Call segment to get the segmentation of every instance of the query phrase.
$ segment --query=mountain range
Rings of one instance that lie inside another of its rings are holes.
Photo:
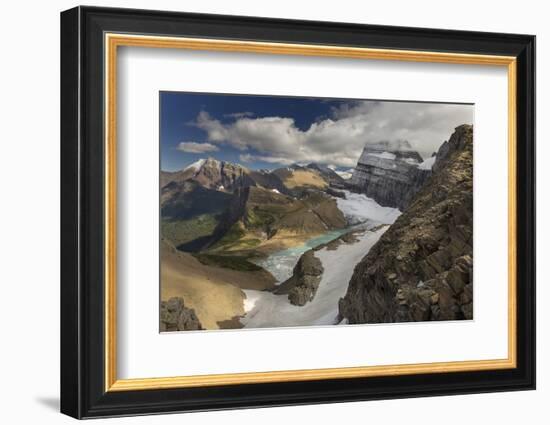
[[[200,159],[181,170],[173,172],[160,171],[162,231],[163,237],[181,250],[193,252],[208,250],[245,250],[268,245],[272,248],[290,243],[290,239],[309,236],[344,227],[346,223],[341,212],[336,206],[335,197],[343,197],[342,189],[363,193],[381,205],[404,209],[429,177],[436,156],[425,160],[405,141],[395,142],[381,142],[366,145],[354,169],[343,171],[326,165],[313,163],[302,165],[296,164],[271,170],[252,170],[242,165],[210,158]]]
[[[270,249],[288,244],[291,238],[299,238],[345,227],[346,221],[334,198],[326,193],[332,185],[344,185],[346,181],[333,170],[323,165],[311,164],[303,166],[297,165],[271,170],[252,170],[237,164],[209,158],[200,160],[177,172],[160,172],[162,231],[163,236],[180,250],[194,252],[208,250],[213,251],[234,251],[245,250],[268,244]]]
[[[299,165],[295,164],[287,167],[270,170],[251,170],[241,165],[219,160],[213,158],[201,159],[181,170],[173,172],[161,171],[160,178],[161,189],[171,183],[178,184],[187,181],[194,181],[207,188],[228,192],[232,192],[237,188],[252,186],[263,187],[269,189],[275,189],[282,193],[293,195],[309,188],[325,188],[331,183],[341,183],[345,181],[337,172],[326,166],[318,164]]]

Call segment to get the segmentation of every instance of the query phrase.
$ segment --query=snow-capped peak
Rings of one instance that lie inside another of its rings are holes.
[[[185,167],[183,171],[192,170],[195,172],[201,171],[200,170],[206,161],[205,159],[199,159],[199,160]]]
[[[214,158],[210,157],[206,159],[206,161],[207,163],[212,164],[216,166],[218,166],[225,161],[220,161]]]

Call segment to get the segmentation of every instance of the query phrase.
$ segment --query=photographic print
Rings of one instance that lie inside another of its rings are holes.
[[[160,332],[433,321],[473,319],[473,104],[466,104],[175,92],[160,92]]]

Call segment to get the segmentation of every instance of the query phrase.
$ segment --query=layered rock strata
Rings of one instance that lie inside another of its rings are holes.
[[[391,150],[389,145],[382,143],[375,145],[367,145],[363,150],[349,183],[353,190],[363,193],[383,206],[395,207],[403,210],[410,203],[414,196],[423,185],[432,171],[419,166],[424,162],[422,158],[417,152],[410,149],[410,145],[400,147],[407,150]]]

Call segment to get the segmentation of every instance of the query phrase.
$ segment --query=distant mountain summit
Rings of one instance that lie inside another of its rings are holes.
[[[224,161],[220,161],[213,158],[208,158],[196,161],[180,171],[171,173],[161,172],[161,185],[165,185],[173,181],[178,182],[193,180],[202,186],[210,189],[232,191],[238,187],[244,187],[255,184],[249,176],[250,170],[240,165]]]
[[[324,178],[331,184],[341,185],[344,184],[344,179],[333,169],[326,165],[314,163],[311,163],[306,166],[309,169],[317,171]]]
[[[349,182],[354,190],[364,193],[383,206],[396,207],[403,210],[422,186],[431,172],[432,158],[427,162],[423,160],[419,153],[413,150],[408,142],[404,141],[396,142],[379,142],[375,144],[367,144],[364,148]]]
[[[408,141],[400,141],[392,142],[383,141],[373,144],[366,144],[360,157],[358,162],[364,162],[369,159],[368,156],[389,159],[396,159],[403,160],[411,164],[418,164],[423,162],[423,159],[417,151],[413,150]]]
[[[415,151],[407,140],[401,140],[382,140],[372,144],[367,145],[371,150],[384,151],[400,152],[404,152]]]

